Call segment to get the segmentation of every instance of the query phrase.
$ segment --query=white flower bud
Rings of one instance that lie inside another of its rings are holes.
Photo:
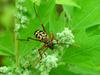
[[[57,33],[57,37],[60,43],[66,44],[66,47],[70,47],[68,46],[72,44],[76,41],[74,41],[74,36],[72,32],[72,31],[67,28],[65,28],[64,31],[60,32],[62,33]]]
[[[9,72],[9,68],[5,66],[1,67],[0,66],[0,71],[1,73],[5,73]]]
[[[18,31],[20,29],[21,25],[19,24],[15,24],[15,28],[14,31]]]
[[[44,75],[49,75],[49,71],[50,72],[52,68],[56,68],[58,65],[57,61],[58,63],[58,59],[56,55],[54,54],[50,55],[47,55],[47,57],[43,58],[41,63],[36,66],[36,67],[41,73],[39,74]]]
[[[26,16],[22,16],[21,19],[21,23],[26,23],[28,20]]]

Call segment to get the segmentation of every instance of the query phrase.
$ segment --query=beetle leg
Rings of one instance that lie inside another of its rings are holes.
[[[28,37],[27,40],[28,41],[32,40],[39,41],[38,39],[30,37]]]
[[[53,41],[54,40],[54,36],[52,32],[50,34],[50,41]]]
[[[42,58],[41,49],[38,49],[38,50],[40,57],[40,61]]]
[[[40,61],[42,59],[42,55],[43,55],[45,51],[41,51],[45,48],[46,48],[48,47],[44,44],[41,48],[38,49],[38,51],[40,55]]]
[[[51,41],[53,41],[55,39],[57,43],[58,44],[59,44],[57,39],[55,37],[53,33],[51,31],[50,36]]]
[[[41,42],[41,41],[35,38],[29,37],[26,38],[28,39],[19,39],[17,40],[24,41],[28,41],[33,40]]]
[[[42,53],[43,54],[46,56],[47,56],[45,52],[48,47],[46,46]]]

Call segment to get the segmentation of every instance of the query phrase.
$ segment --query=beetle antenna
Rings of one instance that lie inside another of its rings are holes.
[[[41,19],[36,10],[35,5],[34,3],[34,10],[38,19],[39,19],[41,25],[44,31],[46,32],[45,28]]]
[[[41,24],[42,26],[43,24],[43,23],[41,19],[36,10],[35,3],[34,5],[34,9],[35,13]]]

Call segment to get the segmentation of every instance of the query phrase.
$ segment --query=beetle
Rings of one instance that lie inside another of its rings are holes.
[[[38,51],[40,55],[40,61],[42,59],[42,55],[45,54],[45,50],[43,50],[48,48],[52,50],[54,49],[55,42],[54,41],[55,39],[57,44],[58,44],[58,40],[56,39],[55,38],[53,33],[51,31],[50,36],[48,35],[46,30],[41,20],[39,15],[38,15],[36,11],[35,6],[34,5],[34,10],[38,19],[39,19],[40,23],[42,27],[42,30],[39,30],[39,29],[34,32],[34,34],[35,38],[31,37],[27,37],[27,39],[20,39],[18,40],[25,41],[33,40],[38,41],[44,43],[43,46],[41,46],[38,50]]]

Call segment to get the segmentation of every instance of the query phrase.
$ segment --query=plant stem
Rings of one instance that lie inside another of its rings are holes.
[[[16,30],[14,33],[15,45],[15,55],[16,63],[16,67],[20,66],[19,65],[19,56],[18,43],[18,39],[17,41],[18,37]]]

